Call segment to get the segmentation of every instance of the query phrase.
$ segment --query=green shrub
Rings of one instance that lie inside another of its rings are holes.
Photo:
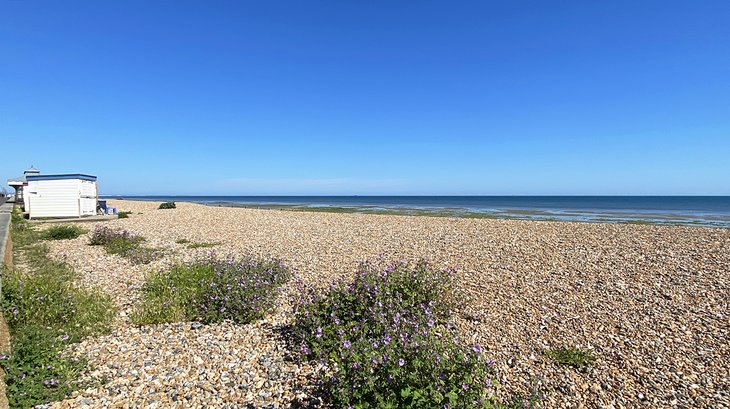
[[[175,209],[176,207],[176,206],[175,202],[164,202],[159,205],[158,209]]]
[[[117,217],[120,219],[124,219],[129,218],[129,215],[133,213],[130,211],[121,211],[117,213]]]
[[[132,315],[132,321],[139,325],[186,321],[194,319],[199,308],[198,302],[201,298],[202,287],[204,283],[211,282],[215,273],[212,265],[205,263],[193,263],[191,264],[178,264],[166,271],[160,271],[151,273],[142,289],[142,299]]]
[[[594,363],[596,359],[591,352],[574,346],[562,347],[545,351],[548,356],[558,363],[574,367],[578,369],[582,369],[590,366]]]
[[[222,260],[210,259],[189,264],[179,264],[166,271],[156,272],[150,275],[142,290],[142,298],[132,317],[133,322],[139,325],[195,320],[207,322],[218,322],[228,319],[238,323],[247,323],[263,317],[275,308],[278,290],[290,277],[289,269],[278,260],[249,258],[238,261],[230,259]]]
[[[17,271],[6,272],[3,287],[3,304],[8,324],[11,329],[22,327],[26,322],[53,328],[63,328],[74,342],[86,336],[107,332],[115,311],[111,306],[109,297],[105,296],[98,292],[76,287],[72,284],[76,274],[67,264],[48,259],[45,263],[38,265],[32,273],[21,273]]]
[[[191,249],[202,248],[208,248],[216,246],[220,244],[219,242],[192,242],[187,245],[187,247]]]
[[[63,356],[60,351],[71,342],[56,332],[45,327],[30,324],[13,331],[12,347],[9,355],[0,355],[0,364],[5,372],[6,390],[10,408],[26,408],[61,400],[75,390],[82,388],[78,380],[86,365],[85,359],[77,360]]]
[[[49,259],[46,245],[32,243],[29,239],[32,228],[26,225],[20,227],[15,220],[12,231],[14,241],[24,241],[23,247],[15,247],[15,251],[24,253],[28,272],[5,271],[3,275],[3,291],[2,308],[12,336],[11,350],[8,355],[0,355],[0,364],[6,373],[5,379],[10,407],[30,407],[63,399],[73,391],[82,387],[78,380],[86,365],[85,361],[70,358],[62,352],[69,343],[77,342],[85,337],[109,332],[115,311],[110,299],[98,291],[78,288],[72,284],[76,273],[66,264]]]
[[[449,319],[452,307],[453,272],[434,269],[426,263],[392,263],[384,269],[378,268],[376,263],[367,262],[362,264],[352,283],[338,282],[323,292],[301,285],[295,301],[295,316],[294,333],[300,344],[300,350],[305,358],[324,362],[327,367],[325,385],[335,407],[382,408],[470,408],[499,406],[488,392],[494,375],[492,365],[486,361],[479,345],[465,345]]]
[[[208,248],[216,246],[220,244],[219,242],[193,242],[187,239],[184,238],[174,241],[178,244],[184,244],[188,245],[186,247],[191,249],[202,248]]]
[[[74,225],[55,225],[50,227],[42,232],[42,238],[49,240],[57,240],[74,239],[88,232],[88,231],[78,226]]]
[[[111,254],[116,254],[126,258],[133,264],[147,264],[160,257],[160,251],[141,245],[145,240],[143,237],[134,235],[126,230],[120,229],[116,229],[102,225],[97,225],[92,232],[89,243],[91,245],[99,245],[104,246],[107,252]]]

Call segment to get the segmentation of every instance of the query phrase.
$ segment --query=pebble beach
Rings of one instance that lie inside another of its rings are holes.
[[[88,246],[88,234],[72,240],[49,242],[52,256],[70,264],[79,274],[77,285],[98,288],[111,296],[119,311],[112,334],[86,339],[67,352],[89,359],[87,378],[96,384],[52,405],[59,408],[228,407],[278,408],[319,406],[314,396],[317,365],[297,362],[281,331],[290,320],[287,296],[281,297],[278,313],[250,325],[181,323],[136,327],[128,320],[147,274],[181,261],[191,261],[214,253],[223,256],[266,255],[283,259],[301,280],[318,286],[352,273],[363,259],[383,254],[396,259],[425,258],[440,267],[455,267],[462,301],[457,322],[468,340],[481,344],[497,369],[497,395],[502,398],[535,392],[542,396],[543,408],[730,408],[730,229],[668,226],[310,212],[222,207],[177,202],[177,209],[157,210],[159,202],[111,200],[109,205],[131,213],[129,218],[104,222],[146,238],[146,245],[161,250],[162,257],[150,264],[136,265],[97,246]],[[597,360],[589,369],[580,370],[554,362],[544,351],[563,346],[578,346],[592,351]],[[215,243],[213,247],[191,249],[182,241]]]

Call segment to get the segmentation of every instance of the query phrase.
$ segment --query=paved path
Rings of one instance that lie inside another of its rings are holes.
[[[11,216],[13,207],[13,203],[2,203],[0,206],[0,271],[2,271],[2,265],[4,264],[10,227]],[[10,348],[10,342],[8,328],[3,316],[0,312],[0,352],[7,353]],[[8,408],[8,402],[6,394],[6,386],[4,380],[4,372],[0,368],[0,409]],[[0,294],[1,296],[2,281],[0,277]]]
[[[11,216],[13,205],[12,203],[4,203],[0,205],[0,264],[3,264],[5,259],[5,253],[7,245],[7,241],[9,233]]]

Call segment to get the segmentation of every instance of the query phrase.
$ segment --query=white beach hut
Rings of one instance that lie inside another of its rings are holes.
[[[89,216],[96,215],[98,196],[97,176],[82,174],[62,174],[48,175],[37,174],[26,176],[27,184],[24,188],[25,210],[29,214],[29,218],[53,218]]]

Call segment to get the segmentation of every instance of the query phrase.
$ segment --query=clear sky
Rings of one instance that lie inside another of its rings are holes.
[[[406,194],[693,194],[730,195],[730,1],[317,1],[66,1],[0,0],[0,178],[15,177],[31,164],[45,173],[83,172],[98,175],[103,194]]]

